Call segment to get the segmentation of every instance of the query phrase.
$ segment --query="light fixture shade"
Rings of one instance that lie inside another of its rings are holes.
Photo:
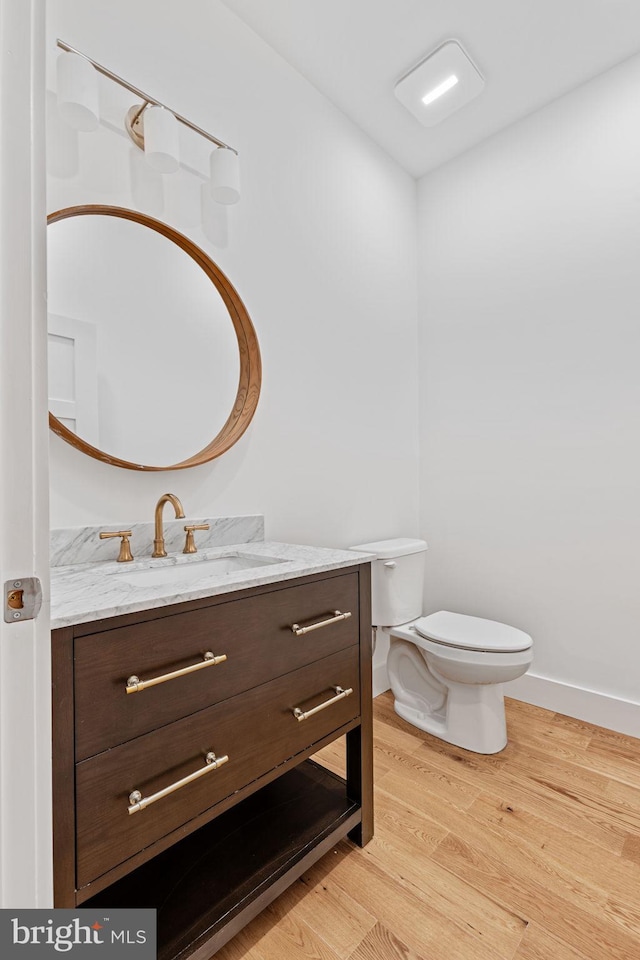
[[[231,148],[219,147],[212,152],[210,158],[210,183],[209,187],[212,198],[218,203],[227,204],[233,204],[238,202],[240,198],[240,176],[238,155]]]
[[[147,108],[143,113],[144,129],[144,148],[146,159],[153,168],[163,173],[174,173],[179,167],[179,147],[178,122],[171,111],[161,106],[154,105]]]
[[[60,115],[64,121],[77,130],[85,132],[95,130],[99,123],[98,76],[92,64],[83,57],[73,52],[63,51],[58,57],[56,65],[57,77],[57,102]]]

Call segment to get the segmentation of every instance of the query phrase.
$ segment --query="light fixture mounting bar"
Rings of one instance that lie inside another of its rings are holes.
[[[95,61],[82,52],[58,38],[56,42],[58,47],[65,51],[77,54],[90,63],[99,73],[123,87],[142,99],[147,105],[160,106],[170,111],[178,121],[217,146],[227,149],[238,155],[238,151],[233,147],[199,127],[160,101],[150,96],[105,67]]]

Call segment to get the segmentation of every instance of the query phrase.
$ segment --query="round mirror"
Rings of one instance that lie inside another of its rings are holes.
[[[261,385],[260,355],[255,331],[242,301],[226,276],[200,248],[167,225],[135,211],[109,206],[79,206],[58,211],[48,217],[48,334],[50,427],[62,438],[89,455],[114,465],[137,470],[180,469],[204,463],[227,451],[245,431],[256,409]]]

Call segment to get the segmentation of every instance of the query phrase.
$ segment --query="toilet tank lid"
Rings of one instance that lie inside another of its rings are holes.
[[[425,540],[410,538],[397,538],[366,543],[351,547],[352,550],[375,554],[378,559],[388,559],[423,552],[427,550],[427,544]]]

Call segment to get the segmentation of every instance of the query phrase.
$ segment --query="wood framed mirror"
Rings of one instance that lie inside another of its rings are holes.
[[[261,359],[256,333],[243,302],[227,276],[194,242],[164,223],[131,209],[101,205],[80,205],[59,210],[48,216],[48,280],[50,429],[84,454],[115,466],[138,471],[179,470],[205,463],[228,451],[245,432],[255,413],[261,389]]]

